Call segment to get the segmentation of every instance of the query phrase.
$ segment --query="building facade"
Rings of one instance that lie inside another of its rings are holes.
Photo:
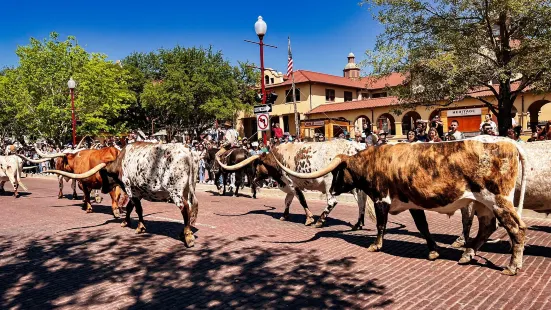
[[[444,124],[445,132],[453,119],[459,122],[459,130],[471,135],[478,134],[480,124],[489,110],[482,102],[474,98],[464,99],[446,107],[418,108],[397,114],[393,112],[398,102],[397,98],[388,95],[386,90],[404,83],[405,77],[398,73],[394,73],[381,79],[375,79],[368,77],[360,77],[360,69],[355,62],[354,54],[350,53],[342,77],[305,70],[294,71],[296,93],[295,98],[301,124],[301,137],[313,137],[317,134],[323,134],[330,139],[347,129],[353,137],[354,131],[362,131],[363,125],[367,124],[374,131],[384,130],[393,138],[404,138],[408,130],[413,129],[417,120],[431,120],[438,114]],[[271,125],[278,123],[282,129],[292,135],[297,134],[295,121],[291,79],[286,78],[280,73],[268,69],[264,77],[266,81],[266,92],[274,92],[279,96],[272,107]],[[535,94],[526,91],[517,97],[513,110],[515,120],[525,131],[529,131],[533,125],[551,120],[551,105],[545,105],[551,101],[551,94]],[[244,137],[256,137],[256,118],[254,114],[241,113],[237,122],[237,128]],[[491,91],[472,92],[472,97],[481,97],[493,103],[498,104]],[[348,122],[351,126],[345,126],[343,122]],[[335,125],[327,124],[334,120]]]

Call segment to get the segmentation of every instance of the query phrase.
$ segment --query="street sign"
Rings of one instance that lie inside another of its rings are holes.
[[[272,112],[272,106],[268,104],[264,105],[262,105],[254,106],[254,113],[256,114],[267,113]]]
[[[264,113],[260,114],[256,114],[257,120],[257,130],[260,131],[264,131],[268,130],[269,124],[269,114],[267,113]]]

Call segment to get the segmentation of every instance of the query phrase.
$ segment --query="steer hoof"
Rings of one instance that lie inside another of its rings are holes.
[[[190,232],[187,234],[181,235],[180,237],[184,242],[185,246],[189,248],[194,246],[194,242],[195,238],[193,235],[194,234]]]
[[[130,221],[124,220],[121,222],[121,227],[125,227],[129,226]]]
[[[515,270],[510,269],[510,267],[508,267],[506,268],[502,271],[503,276],[504,275],[513,276],[517,274],[516,268]]]
[[[87,208],[86,211],[86,213],[93,213],[93,209],[91,208]]]
[[[78,200],[78,195],[75,193],[74,192],[71,199],[74,200]],[[62,198],[62,197],[63,196],[59,197]]]
[[[113,215],[115,219],[119,219],[120,217],[120,213],[118,208],[114,210],[113,211]]]
[[[439,256],[439,253],[436,251],[430,251],[428,256],[428,260],[432,261],[436,260]]]
[[[465,243],[466,242],[462,239],[458,239],[450,246],[454,248],[459,248],[464,247]]]
[[[146,229],[144,225],[141,223],[140,222],[136,230],[137,235],[138,234],[145,233]]]
[[[356,224],[352,227],[352,231],[362,230],[363,226],[362,225],[357,223],[358,224]]]
[[[308,226],[314,223],[314,218],[310,217],[308,218],[307,219],[305,223],[305,226]]]
[[[381,248],[381,246],[375,244],[371,244],[368,248],[367,251],[370,252],[378,252]]]
[[[325,222],[325,221],[318,220],[315,224],[314,227],[317,228],[322,228],[324,226]]]
[[[459,259],[458,264],[462,265],[469,264],[473,259],[470,255],[464,256],[466,255],[462,256],[460,260]]]
[[[284,215],[280,217],[280,221],[287,221],[289,216],[288,215]]]

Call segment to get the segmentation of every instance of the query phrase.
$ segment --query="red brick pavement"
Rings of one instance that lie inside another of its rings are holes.
[[[33,193],[15,200],[9,196],[0,196],[0,308],[95,308],[102,309],[125,308],[187,308],[196,309],[208,307],[233,308],[361,308],[380,307],[402,309],[513,309],[551,309],[551,220],[527,220],[529,227],[524,267],[517,277],[502,276],[497,269],[508,262],[507,242],[486,245],[479,254],[478,264],[463,266],[456,264],[462,252],[449,247],[461,229],[459,216],[451,217],[430,213],[428,219],[431,230],[442,249],[440,259],[434,262],[426,261],[427,250],[408,213],[391,217],[383,252],[370,254],[366,249],[376,234],[373,224],[369,223],[364,231],[352,232],[349,225],[357,217],[357,207],[340,204],[333,212],[326,228],[318,229],[303,226],[305,218],[298,201],[293,202],[290,221],[282,222],[278,220],[282,212],[283,198],[271,198],[221,197],[208,193],[199,192],[200,206],[195,247],[187,250],[177,238],[182,228],[181,216],[175,205],[144,202],[147,234],[136,235],[133,229],[120,227],[110,214],[109,200],[94,206],[95,213],[89,215],[82,210],[78,201],[56,198],[56,181],[26,178],[25,183]],[[319,201],[311,201],[312,212],[319,214],[325,206]]]

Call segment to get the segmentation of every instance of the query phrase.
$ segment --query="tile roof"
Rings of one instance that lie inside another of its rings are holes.
[[[322,73],[304,70],[298,70],[294,72],[295,84],[312,82],[313,83],[320,83],[332,85],[336,85],[354,88],[365,89],[380,89],[388,86],[390,87],[399,85],[406,79],[401,73],[393,73],[381,79],[375,79],[371,77],[365,77],[358,80]],[[266,89],[284,86],[290,86],[292,83],[291,79],[287,79],[282,83],[266,85]]]
[[[388,106],[397,105],[398,103],[398,98],[390,96],[391,97],[372,98],[363,100],[342,102],[338,103],[328,104],[321,105],[317,107],[306,113],[307,114],[312,114],[330,112],[334,112],[350,110],[365,109]]]
[[[494,96],[494,94],[492,91],[485,87],[478,87],[467,94],[470,96],[475,97],[479,97]],[[511,85],[511,91],[516,91],[520,85],[520,82],[512,82]],[[497,92],[499,93],[499,84],[494,84],[493,87],[496,91]],[[527,91],[529,89],[528,88],[523,90],[523,92]]]

